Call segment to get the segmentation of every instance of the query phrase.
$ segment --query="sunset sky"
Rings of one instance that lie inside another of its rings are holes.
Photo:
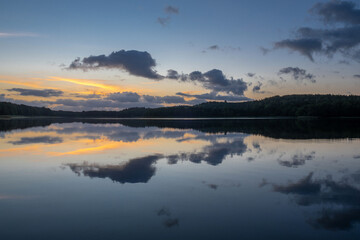
[[[0,0],[0,100],[36,106],[44,106],[59,110],[118,110],[130,107],[152,107],[202,103],[208,101],[240,101],[258,99],[276,95],[299,94],[360,94],[360,1],[326,1],[312,0],[292,1],[286,0],[192,1],[188,0],[158,1],[133,0],[125,1],[102,1]]]

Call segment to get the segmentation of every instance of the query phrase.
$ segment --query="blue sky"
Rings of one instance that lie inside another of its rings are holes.
[[[359,36],[359,1],[204,1],[49,1],[0,1],[0,86],[2,100],[39,106],[46,106],[56,109],[83,110],[92,109],[118,109],[135,106],[148,106],[153,107],[162,105],[195,104],[200,102],[235,96],[250,99],[259,99],[275,95],[307,93],[360,94],[359,57],[354,56],[358,51],[360,43]],[[100,67],[89,66],[68,70],[69,65],[78,57],[82,59],[91,56],[107,55],[121,50],[130,51],[147,52],[157,63],[151,68],[164,78],[155,81],[146,77],[133,74],[121,65]],[[353,27],[354,36],[346,37],[355,43],[350,47],[345,45],[329,53],[324,46],[334,44],[335,40],[330,39],[323,30],[335,30]],[[124,97],[117,107],[116,102],[92,107],[84,93],[98,94],[98,100],[111,101],[111,94],[138,93],[140,99],[136,102],[125,102]],[[315,37],[322,41],[323,49],[312,50],[313,61],[301,49],[282,41],[304,38],[309,39]],[[226,80],[223,84],[234,84],[244,90],[236,93],[211,85],[220,83],[221,79],[214,79],[205,74],[214,69],[220,70]],[[187,77],[191,72],[198,71],[204,74],[200,79],[175,80],[166,78],[169,68]],[[55,89],[64,93],[58,96],[26,95],[18,88],[37,90]],[[92,86],[66,81],[49,81],[53,77],[88,82],[96,82],[115,87],[105,90]],[[159,98],[154,103],[144,100],[144,94],[158,97],[173,96],[179,101],[168,102]],[[298,29],[306,26],[317,31],[311,35],[299,36]],[[61,104],[64,99],[72,99],[72,106]],[[345,7],[346,18],[339,17]],[[204,94],[212,94],[210,98],[198,97]],[[270,50],[265,56],[261,48]],[[243,81],[234,83],[230,79]],[[255,73],[252,78],[247,73]],[[178,92],[188,94],[185,97]]]

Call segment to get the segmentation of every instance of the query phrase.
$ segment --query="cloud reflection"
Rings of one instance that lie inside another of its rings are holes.
[[[308,175],[296,182],[285,185],[279,185],[273,184],[273,191],[292,195],[295,197],[295,201],[298,205],[303,206],[319,205],[323,209],[317,213],[315,218],[310,218],[308,221],[314,228],[321,228],[329,230],[350,230],[356,223],[360,223],[360,191],[357,187],[353,186],[347,178],[342,179],[338,181],[333,180],[331,175],[324,179],[313,180],[313,174],[311,171]]]
[[[282,154],[281,156],[278,160],[279,164],[283,166],[295,168],[299,166],[305,165],[305,162],[311,160],[313,160],[315,156],[315,152],[313,151],[308,154],[299,153],[292,156],[290,160],[281,160]]]
[[[67,166],[74,172],[80,176],[82,174],[91,178],[108,178],[115,182],[123,183],[147,183],[155,173],[157,169],[153,166],[155,162],[164,156],[160,154],[155,154],[144,157],[131,159],[124,164],[116,165],[108,165],[90,164],[86,162],[79,164],[71,163],[73,164],[64,164]]]
[[[44,136],[40,136],[38,137],[23,137],[19,140],[15,141],[11,141],[7,142],[10,143],[14,145],[20,145],[31,144],[42,143],[49,144],[62,143],[63,141],[63,139],[59,137]]]
[[[186,160],[195,163],[200,163],[203,161],[209,164],[214,166],[219,164],[229,155],[242,155],[247,149],[247,145],[244,143],[242,138],[236,139],[231,141],[229,140],[226,142],[215,142],[210,145],[206,146],[200,151],[189,153],[181,153],[168,156],[168,164],[174,164],[178,161],[182,161]]]

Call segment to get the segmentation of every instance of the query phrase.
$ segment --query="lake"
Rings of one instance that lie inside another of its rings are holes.
[[[359,239],[360,232],[360,119],[331,119],[327,120],[295,119],[205,119],[198,120],[172,119],[52,119],[30,118],[28,119],[0,120],[0,225],[1,239],[216,239]]]

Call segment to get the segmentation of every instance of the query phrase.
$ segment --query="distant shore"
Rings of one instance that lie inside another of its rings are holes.
[[[142,107],[130,108],[117,111],[85,111],[79,112],[71,111],[53,110],[43,107],[35,107],[5,102],[0,102],[0,113],[1,119],[29,117],[61,117],[84,118],[119,118],[123,119],[127,118],[162,119],[231,119],[241,118],[245,119],[254,118],[314,118],[319,117],[323,118],[334,117],[360,117],[360,96],[328,95],[289,95],[285,96],[277,96],[255,101],[241,102],[208,102],[192,106],[183,105],[170,107],[148,108]]]

